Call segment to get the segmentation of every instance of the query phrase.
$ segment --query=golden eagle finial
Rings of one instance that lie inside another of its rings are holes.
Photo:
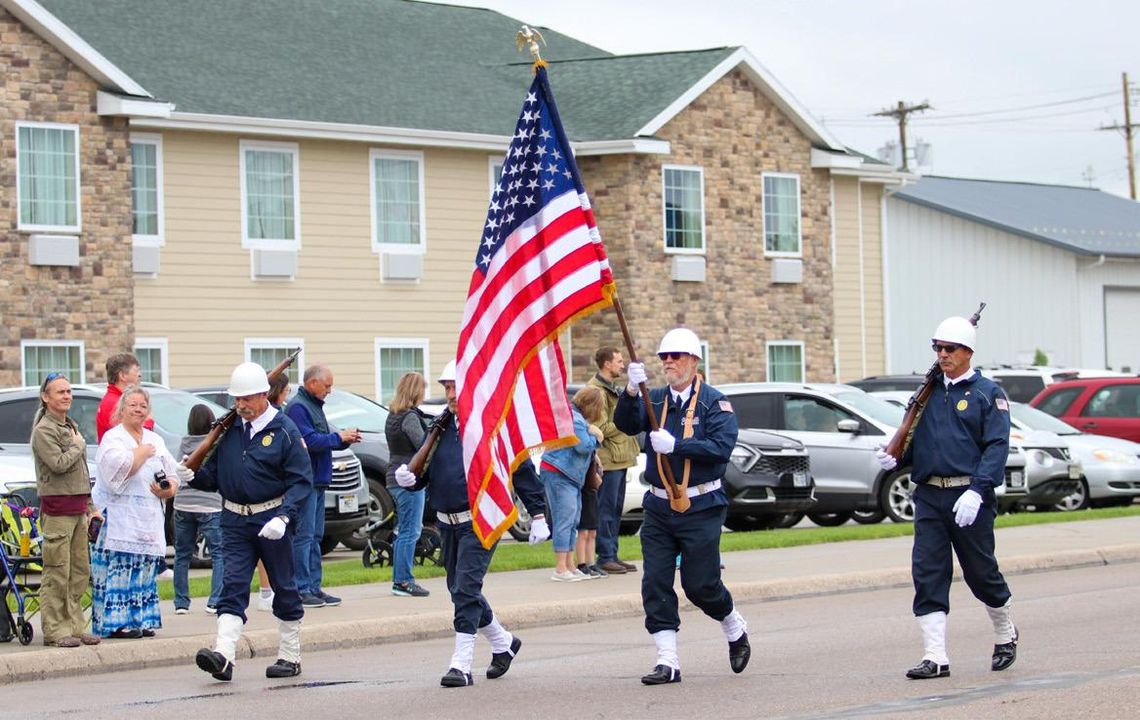
[[[517,50],[521,52],[526,45],[534,60],[536,68],[546,64],[540,56],[539,42],[545,43],[543,36],[538,30],[533,29],[526,25],[523,25],[516,35],[516,44]]]

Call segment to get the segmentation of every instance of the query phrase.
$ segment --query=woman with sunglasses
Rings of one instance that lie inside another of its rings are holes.
[[[31,442],[35,463],[43,537],[43,566],[40,595],[44,645],[68,648],[99,644],[100,638],[85,631],[86,622],[79,600],[90,583],[90,565],[87,532],[88,524],[94,518],[103,519],[91,501],[85,442],[76,424],[68,415],[72,402],[72,391],[68,379],[60,373],[52,372],[45,377],[40,390],[41,404],[34,418]]]

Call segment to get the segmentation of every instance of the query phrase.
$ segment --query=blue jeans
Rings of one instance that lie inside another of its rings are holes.
[[[325,500],[326,486],[314,487],[299,509],[293,546],[295,581],[298,592],[302,595],[317,595],[321,592],[322,572],[322,557],[320,545],[324,535],[325,519]]]
[[[393,584],[413,583],[413,567],[416,545],[422,531],[422,524],[425,502],[425,490],[411,491],[404,488],[387,488],[395,504],[397,513],[397,534],[393,549]]]
[[[597,559],[599,564],[617,560],[618,552],[620,521],[624,502],[626,483],[626,469],[604,471],[602,485],[598,492],[598,524],[596,540]]]
[[[175,596],[174,603],[176,608],[189,608],[190,602],[188,583],[188,572],[198,533],[203,535],[212,558],[212,570],[210,592],[207,602],[207,606],[216,607],[221,590],[224,567],[222,537],[219,523],[222,512],[202,513],[174,510],[173,514],[175,534],[174,589]]]
[[[573,550],[581,511],[581,496],[582,484],[577,484],[560,472],[541,469],[540,474],[545,490],[554,552],[568,552]]]

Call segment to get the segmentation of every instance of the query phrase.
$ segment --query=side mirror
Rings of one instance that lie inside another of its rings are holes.
[[[861,429],[861,424],[858,420],[850,419],[844,419],[837,422],[837,430],[842,433],[858,434]]]

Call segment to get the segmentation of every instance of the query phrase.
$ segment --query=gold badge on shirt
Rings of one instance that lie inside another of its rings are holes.
[[[956,409],[960,412],[965,411],[969,405],[965,399],[962,399],[957,402]]]
[[[265,447],[269,447],[272,443],[275,435],[271,432],[264,436],[261,443]]]

